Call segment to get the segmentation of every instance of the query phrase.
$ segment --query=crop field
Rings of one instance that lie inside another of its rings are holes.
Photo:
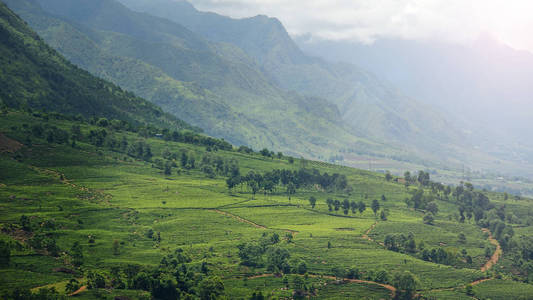
[[[76,146],[48,143],[37,139],[13,153],[0,153],[0,221],[2,228],[0,240],[12,246],[9,264],[0,268],[0,295],[21,288],[37,291],[43,287],[54,288],[63,296],[70,280],[75,279],[83,286],[88,285],[90,271],[98,270],[107,281],[105,287],[85,289],[75,296],[80,299],[126,297],[145,300],[151,293],[140,288],[121,288],[113,286],[113,270],[133,265],[147,269],[160,267],[162,259],[179,252],[190,258],[182,265],[221,278],[227,299],[248,299],[255,291],[273,299],[294,297],[301,286],[311,299],[384,299],[394,294],[382,284],[393,284],[395,274],[408,272],[417,278],[416,293],[432,299],[485,299],[526,298],[533,294],[532,285],[515,282],[505,273],[502,279],[492,279],[502,266],[498,264],[486,273],[479,270],[487,261],[486,250],[494,251],[487,236],[473,220],[456,221],[457,207],[451,200],[436,199],[438,210],[431,225],[424,222],[425,210],[410,208],[405,200],[421,189],[429,193],[429,189],[415,185],[408,186],[386,179],[384,175],[345,167],[296,159],[291,163],[287,157],[265,157],[259,154],[220,150],[207,154],[238,163],[241,175],[250,172],[264,173],[278,169],[290,170],[315,169],[320,173],[345,175],[350,190],[328,190],[316,184],[301,186],[291,196],[281,184],[266,192],[252,193],[249,187],[241,184],[229,191],[225,175],[208,176],[199,168],[173,167],[169,175],[155,165],[165,152],[195,154],[199,162],[207,152],[205,147],[155,138],[142,138],[149,145],[154,156],[148,161],[81,141]],[[301,272],[272,270],[265,262],[252,265],[244,263],[239,245],[259,242],[275,233],[279,238],[275,245],[291,254],[287,261],[293,269],[304,262],[305,270]],[[458,257],[447,264],[422,259],[422,251],[390,250],[384,243],[388,235],[412,235],[417,249],[442,249]],[[37,121],[29,115],[13,113],[0,121],[0,131],[12,140],[25,140],[17,128]],[[489,193],[490,201],[508,204],[510,212],[521,218],[529,207],[529,199],[504,201],[500,194]],[[328,197],[334,200],[363,203],[366,208],[360,212],[356,209],[334,209],[327,201]],[[58,253],[35,246],[35,239],[41,235],[54,241]],[[81,245],[83,256],[82,265],[74,265],[73,244]],[[117,138],[140,139],[134,132],[117,131],[112,134]],[[514,228],[515,235],[529,235],[531,227],[523,225]],[[464,291],[466,286],[481,279],[490,279],[473,287],[471,296]],[[57,127],[68,129],[72,124],[63,120],[50,120]],[[24,228],[25,217],[34,225],[33,232]],[[82,124],[83,133],[98,127]],[[374,213],[372,206],[376,199],[381,207]],[[317,201],[313,207],[308,200],[312,197]],[[463,250],[472,258],[467,262]],[[507,260],[505,252],[501,263]]]

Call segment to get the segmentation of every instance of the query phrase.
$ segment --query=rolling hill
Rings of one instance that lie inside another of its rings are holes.
[[[257,152],[185,130],[158,127],[154,121],[142,130],[111,121],[74,117],[79,100],[94,103],[82,95],[56,95],[64,113],[46,111],[21,92],[17,102],[0,110],[0,298],[8,300],[57,300],[73,297],[77,299],[259,299],[302,298],[331,299],[364,297],[370,299],[410,299],[416,297],[444,299],[517,299],[529,297],[533,291],[530,279],[533,249],[531,199],[479,190],[467,182],[449,187],[433,181],[424,171],[403,178],[263,151]],[[39,84],[26,88],[20,81],[21,75],[11,69],[2,76],[2,85],[17,91],[46,94],[56,81],[36,73],[65,77],[81,91],[87,90],[96,95],[107,95],[107,105],[94,105],[94,118],[127,116],[143,124],[148,117],[135,111],[121,112],[120,91],[111,84],[82,72],[84,81],[73,81],[81,76],[67,61],[50,48],[18,17],[4,5],[0,4],[1,53]],[[130,109],[146,102],[132,97]],[[28,98],[34,109],[30,111],[26,105],[17,105]],[[165,114],[156,119],[165,125]],[[103,84],[97,87],[91,86],[96,79]]]

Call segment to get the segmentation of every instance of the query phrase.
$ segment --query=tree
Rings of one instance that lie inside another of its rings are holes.
[[[343,211],[345,215],[347,215],[349,211],[350,207],[350,203],[348,199],[344,199],[342,203]]]
[[[338,211],[340,209],[341,203],[337,198],[335,201],[334,199],[334,203],[333,201],[335,211]]]
[[[458,242],[462,244],[465,244],[466,242],[466,237],[464,233],[459,233],[458,238]]]
[[[381,210],[380,217],[381,220],[383,221],[387,221],[387,214],[385,210]]]
[[[95,272],[89,271],[88,275],[87,276],[87,285],[89,289],[98,288],[104,288],[105,286],[105,278],[100,274]]]
[[[167,176],[172,174],[172,169],[171,164],[167,162],[165,165],[164,170],[164,174],[167,175]]]
[[[69,294],[70,294],[78,290],[81,286],[81,285],[79,281],[73,278],[66,284],[65,291]]]
[[[413,299],[416,290],[418,285],[418,281],[416,277],[412,273],[405,271],[406,272],[396,274],[392,282],[394,287],[397,289],[396,294],[397,299]]]
[[[362,213],[366,210],[366,204],[364,202],[360,201],[359,201],[358,205],[358,209],[359,213],[363,214]]]
[[[317,199],[313,196],[312,195],[309,199],[309,202],[312,208],[314,208],[316,204]]]
[[[426,213],[423,218],[423,222],[428,225],[433,225],[434,223],[434,218],[433,214],[429,213]]]
[[[387,200],[386,196],[384,195],[381,196],[381,201],[384,202],[388,201]]]
[[[357,201],[356,203],[353,199],[350,203],[350,207],[353,214],[355,214],[358,208],[358,206]]]
[[[217,299],[224,294],[224,290],[225,288],[223,283],[221,279],[217,276],[209,276],[200,282],[198,287],[201,300],[213,300]]]
[[[337,280],[341,280],[345,278],[346,276],[346,271],[341,267],[334,267],[333,269],[332,267],[332,272],[336,278]]]
[[[302,275],[306,273],[307,271],[307,266],[305,262],[303,261],[302,261],[298,264],[297,268],[297,272]]]
[[[374,215],[377,215],[377,213],[379,210],[380,209],[380,205],[378,200],[374,199],[372,202],[371,207],[374,213]]]
[[[287,191],[289,202],[291,199],[291,195],[295,194],[296,190],[296,189],[295,185],[291,182],[287,185]]]
[[[404,179],[406,183],[406,186],[408,186],[412,179],[411,178],[411,173],[408,171],[407,170],[404,174]]]
[[[388,171],[386,171],[385,177],[386,181],[388,181],[392,180],[392,176],[390,172]]]
[[[331,198],[328,198],[326,201],[328,206],[328,210],[331,211],[332,211],[333,201]]]

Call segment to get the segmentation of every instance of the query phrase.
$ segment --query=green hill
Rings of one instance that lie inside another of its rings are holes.
[[[74,115],[80,114],[87,118],[96,116],[119,119],[140,124],[149,124],[174,128],[191,128],[189,125],[168,114],[162,112],[160,108],[123,90],[119,87],[108,82],[97,78],[67,61],[54,50],[44,43],[42,39],[26,26],[21,19],[6,8],[2,2],[0,30],[1,43],[0,48],[0,65],[2,69],[0,76],[0,99],[3,104],[12,107],[21,107],[62,112]]]
[[[404,184],[403,179],[324,163],[233,148],[222,141],[188,136],[182,132],[153,129],[162,138],[150,137],[102,123],[95,125],[57,114],[32,113],[8,109],[3,111],[0,120],[0,257],[0,294],[3,299],[61,299],[78,290],[79,299],[126,297],[132,299],[174,299],[180,297],[195,299],[248,299],[255,293],[273,300],[301,295],[321,299],[355,298],[392,299],[393,294],[409,299],[409,292],[439,299],[467,299],[472,295],[494,299],[527,298],[533,289],[526,281],[531,257],[531,200],[475,190],[468,184],[449,188],[430,181],[429,175],[421,173]],[[496,266],[486,265],[490,255],[495,255]],[[495,240],[486,234],[490,228]],[[69,143],[57,137],[67,136]]]
[[[265,149],[259,152],[195,133],[165,126],[176,122],[162,114],[153,122],[139,106],[154,107],[137,98],[129,98],[129,110],[121,110],[125,92],[74,67],[48,47],[10,10],[0,3],[0,35],[3,58],[22,71],[17,73],[13,67],[2,73],[2,84],[21,94],[0,110],[0,297],[7,300],[32,299],[56,300],[71,297],[83,299],[249,299],[311,298],[318,299],[360,298],[375,299],[410,299],[416,296],[441,299],[527,299],[533,291],[530,281],[533,249],[532,199],[478,190],[468,182],[449,187],[433,181],[424,171],[402,178],[288,156]],[[33,99],[24,93],[43,94],[70,90],[47,76],[62,76],[79,90],[107,96],[104,105],[89,98],[55,95],[62,106]],[[78,107],[77,99],[92,104],[94,117],[118,117],[133,123],[150,125],[140,130],[117,120],[85,120],[72,115]],[[35,80],[32,86],[20,82],[21,73]],[[41,103],[56,105],[43,110]],[[102,85],[90,87],[96,81]]]

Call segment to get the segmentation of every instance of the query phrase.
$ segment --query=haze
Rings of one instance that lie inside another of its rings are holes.
[[[533,27],[533,20],[530,13],[533,9],[533,2],[520,0],[511,1],[497,0],[486,1],[482,0],[465,1],[457,0],[448,1],[442,0],[419,1],[415,0],[382,0],[378,1],[368,0],[341,0],[337,1],[317,0],[312,1],[304,0],[289,1],[285,0],[191,0],[193,4],[201,10],[212,11],[239,18],[263,14],[279,18],[293,36],[310,33],[317,38],[336,40],[349,40],[370,43],[381,38],[421,39],[436,38],[457,42],[474,42],[479,36],[488,34],[516,49],[524,49],[533,50],[533,38],[531,34]]]

